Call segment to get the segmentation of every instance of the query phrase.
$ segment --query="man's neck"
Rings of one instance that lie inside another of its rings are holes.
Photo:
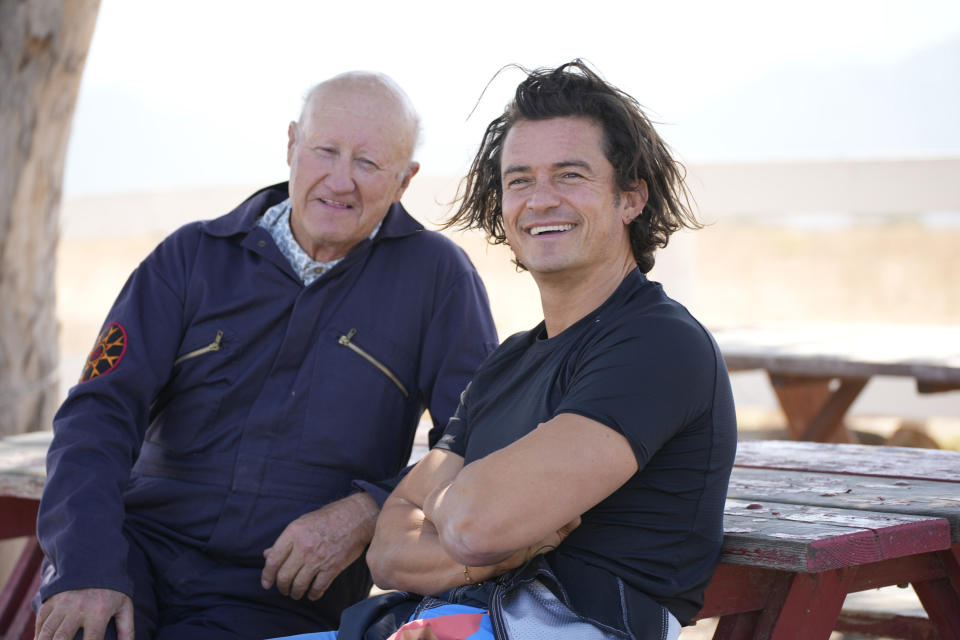
[[[593,274],[543,274],[534,276],[540,291],[541,301],[548,339],[556,336],[599,307],[611,296],[630,272],[637,268],[631,256],[628,261],[614,268],[608,268]]]

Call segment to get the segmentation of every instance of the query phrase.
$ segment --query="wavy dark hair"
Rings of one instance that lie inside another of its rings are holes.
[[[702,226],[696,219],[690,204],[691,198],[684,181],[685,169],[673,156],[636,100],[604,80],[578,58],[554,69],[542,68],[531,71],[518,66],[528,77],[517,87],[513,101],[508,104],[503,114],[490,123],[469,171],[460,184],[455,202],[457,209],[443,228],[483,229],[492,244],[506,243],[502,213],[501,157],[506,136],[515,122],[542,120],[560,117],[587,117],[601,125],[605,138],[605,156],[614,168],[616,187],[621,191],[635,191],[642,180],[646,181],[649,197],[642,214],[631,222],[629,232],[632,251],[639,269],[646,274],[654,265],[656,248],[666,247],[670,235],[682,227],[696,229]]]

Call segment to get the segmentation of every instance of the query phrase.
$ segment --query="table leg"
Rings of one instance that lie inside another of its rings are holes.
[[[960,595],[960,543],[953,543],[951,548],[941,553],[940,558],[944,565],[946,574],[956,592]]]
[[[736,614],[732,614],[721,617],[715,630],[712,640],[752,640],[760,613],[759,611],[752,611]]]
[[[0,594],[0,629],[6,633],[2,637],[17,640],[33,637],[34,615],[30,605],[31,599],[39,586],[40,578],[40,570],[43,554],[39,544],[35,537],[31,537],[24,548],[19,559]]]
[[[794,576],[781,603],[771,602],[761,614],[754,636],[754,640],[827,640],[834,629],[845,599],[856,575],[856,567],[813,574],[800,573]]]
[[[827,442],[854,443],[855,439],[843,423],[844,416],[865,386],[868,379],[845,378],[839,379],[839,385],[835,390],[830,387],[835,378],[821,377],[789,376],[767,373],[780,405],[785,414],[792,437],[797,440],[811,440]]]
[[[939,558],[944,565],[945,572],[947,577],[925,581],[914,582],[912,586],[925,609],[930,620],[938,629],[940,636],[943,640],[960,640],[960,544],[954,544],[951,549],[939,554]]]

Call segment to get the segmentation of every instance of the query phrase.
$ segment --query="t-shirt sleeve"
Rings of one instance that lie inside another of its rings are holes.
[[[640,468],[644,467],[651,457],[664,443],[710,408],[716,376],[716,355],[707,331],[694,321],[667,317],[646,319],[619,324],[601,335],[582,350],[582,356],[573,363],[568,389],[555,412],[577,414],[607,425],[625,436],[633,449]]]
[[[465,458],[468,431],[467,428],[467,407],[468,393],[470,389],[469,383],[460,396],[460,402],[456,410],[450,419],[443,434],[435,447],[446,450]]]

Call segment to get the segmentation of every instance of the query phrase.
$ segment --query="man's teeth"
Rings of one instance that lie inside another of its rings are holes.
[[[341,202],[335,200],[329,199],[321,199],[325,202],[336,206],[348,207],[352,206],[347,203]]]
[[[554,225],[533,227],[528,231],[532,235],[537,235],[548,232],[567,231],[573,228],[574,224],[566,224],[562,225]]]

